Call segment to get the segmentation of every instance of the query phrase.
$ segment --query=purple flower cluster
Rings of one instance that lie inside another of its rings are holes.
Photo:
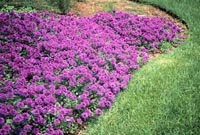
[[[160,18],[154,17],[150,18],[146,17],[133,16],[127,13],[114,13],[114,15],[113,15],[105,13],[103,14],[97,14],[92,18],[95,22],[103,27],[109,27],[109,28],[114,30],[117,34],[119,34],[122,39],[129,45],[138,46],[142,46],[148,49],[153,50],[158,49],[160,44],[165,41],[169,42],[173,42],[177,39],[180,39],[180,36],[177,36],[177,33],[180,33],[180,30],[177,25],[176,25],[171,21],[164,18]]]
[[[127,84],[131,77],[131,71],[138,70],[141,63],[143,64],[148,61],[148,49],[157,49],[163,41],[174,42],[180,31],[178,27],[170,21],[162,18],[150,18],[134,16],[124,13],[117,13],[111,14],[107,13],[99,14],[91,18],[70,16],[65,16],[46,13],[22,13],[18,14],[12,13],[4,13],[0,14],[0,92],[0,135],[15,134],[25,135],[28,134],[50,134],[59,135],[70,132],[70,126],[76,127],[82,124],[90,118],[101,115],[103,109],[110,109],[116,95],[122,90],[126,88]]]

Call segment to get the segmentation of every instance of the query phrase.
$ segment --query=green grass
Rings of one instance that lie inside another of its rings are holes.
[[[160,135],[172,135],[177,134],[184,135],[196,135],[200,133],[200,37],[200,13],[199,15],[200,7],[199,0],[146,0],[144,2],[155,4],[173,12],[185,21],[189,27],[189,32],[188,37],[183,44],[169,54],[163,54],[159,58],[148,63],[137,72],[133,74],[133,76],[126,90],[119,95],[115,101],[112,109],[108,111],[95,122],[97,123],[91,123],[83,134],[90,135],[147,135],[151,134]]]
[[[113,6],[114,2],[108,2],[104,8],[103,9],[104,12],[111,12],[113,10],[114,6],[114,4]]]

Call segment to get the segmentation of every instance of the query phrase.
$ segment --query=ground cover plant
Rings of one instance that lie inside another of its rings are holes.
[[[160,48],[162,44],[167,42],[174,44],[183,38],[179,36],[180,30],[172,21],[155,17],[151,18],[135,16],[126,13],[114,12],[98,14],[93,17],[80,17],[59,15],[47,13],[21,13],[17,14],[13,12],[0,14],[0,90],[0,134],[4,135],[11,134],[18,134],[22,135],[29,134],[52,134],[56,135],[74,133],[76,129],[91,118],[101,115],[103,109],[110,109],[114,100],[116,95],[122,90],[126,89],[128,81],[130,80],[132,71],[136,71],[149,60],[148,52],[153,52]]]

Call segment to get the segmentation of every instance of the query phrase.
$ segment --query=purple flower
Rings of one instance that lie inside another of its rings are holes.
[[[83,94],[81,95],[80,96],[80,100],[82,101],[88,98],[88,95],[84,94]]]
[[[58,119],[63,120],[65,119],[64,114],[60,113],[59,113],[57,117]]]
[[[77,121],[78,124],[81,125],[82,125],[83,122],[81,118],[78,118]]]
[[[94,84],[90,86],[90,90],[94,92],[97,91],[98,88],[97,85]]]
[[[81,108],[86,108],[87,107],[87,103],[85,102],[81,102],[80,106],[81,104]]]
[[[77,97],[74,95],[70,95],[70,99],[73,101],[77,100]]]
[[[6,94],[0,93],[0,100],[5,101],[7,100]]]
[[[105,106],[105,101],[99,101],[97,106],[100,108],[104,108]]]
[[[57,126],[61,125],[60,124],[60,120],[59,119],[55,119],[54,121],[54,125]]]
[[[33,128],[32,131],[33,134],[38,134],[39,133],[39,129],[37,128]]]
[[[81,104],[77,104],[75,107],[75,109],[80,110],[82,109],[82,105]]]
[[[112,104],[111,103],[110,101],[106,101],[105,104],[108,109],[110,109]]]
[[[0,108],[0,115],[6,116],[9,115],[9,111],[8,113],[7,109]]]
[[[100,116],[102,114],[102,110],[98,108],[98,109],[95,110],[95,114],[96,116]]]
[[[16,124],[19,124],[24,121],[24,117],[21,115],[17,115],[13,118],[13,122]]]
[[[71,116],[70,121],[71,123],[75,123],[75,119],[72,117]]]
[[[58,129],[59,130],[55,130],[53,133],[53,134],[58,135],[63,135],[63,134],[62,130]]]
[[[22,128],[26,131],[30,131],[32,128],[32,126],[27,124]]]
[[[39,116],[40,114],[39,110],[35,109],[30,112],[35,116]]]
[[[44,103],[48,104],[51,103],[55,103],[56,102],[55,98],[51,95],[47,96],[44,100]]]
[[[142,62],[143,64],[147,62],[149,58],[149,57],[150,56],[146,55],[142,57]]]
[[[115,95],[119,93],[120,92],[120,88],[118,87],[114,87],[116,88],[112,89],[112,91]]]
[[[11,130],[11,126],[6,124],[1,128],[8,134]]]
[[[29,119],[30,115],[27,113],[23,113],[22,116],[23,116],[25,120]]]
[[[25,104],[31,107],[35,106],[34,105],[34,103],[32,99],[30,98],[26,98],[24,101]]]
[[[104,94],[106,95],[105,96],[108,100],[113,101],[114,101],[115,97],[113,93],[112,92],[108,92]]]
[[[81,117],[85,120],[89,118],[89,114],[87,112],[83,112],[81,115]]]
[[[4,118],[0,117],[0,125],[3,125],[5,121]]]
[[[85,120],[87,120],[91,115],[91,113],[89,109],[86,109],[81,115],[81,117]]]
[[[12,116],[16,116],[17,115],[17,111],[13,109],[11,111],[10,109],[10,113]]]
[[[109,84],[111,88],[115,88],[117,86],[115,82],[110,82]]]
[[[36,122],[41,125],[41,126],[45,124],[46,120],[40,115],[36,117]]]
[[[22,109],[24,108],[24,103],[22,102],[17,102],[16,105],[17,108]]]
[[[100,97],[104,95],[104,92],[103,92],[99,90],[97,93],[97,97],[98,96]]]

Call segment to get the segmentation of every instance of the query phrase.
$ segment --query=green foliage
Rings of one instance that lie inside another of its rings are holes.
[[[13,11],[17,13],[21,13],[26,12],[30,13],[35,12],[37,11],[32,7],[31,6],[31,1],[29,0],[24,1],[14,0],[4,0],[0,2],[0,8],[1,6],[0,11],[1,12],[9,12]]]
[[[49,5],[55,8],[58,8],[61,14],[66,14],[72,6],[72,0],[56,0],[58,1],[51,0],[47,0],[48,4]],[[85,2],[85,0],[75,0],[78,2]]]
[[[66,14],[72,6],[72,0],[56,0],[58,1],[52,0],[4,0],[0,2],[0,8],[1,6],[0,12],[8,12],[12,11],[19,12],[36,12],[36,10],[41,11],[48,10],[46,11],[52,12],[64,14]],[[85,0],[76,0],[74,1],[81,2],[85,2]]]
[[[8,12],[15,11],[17,13],[21,13],[25,12],[29,13],[36,12],[36,10],[31,7],[23,7],[17,8],[13,6],[5,5],[4,4],[3,8],[0,9],[0,12]]]
[[[159,49],[162,50],[160,51],[164,53],[165,52],[170,48],[171,45],[172,47],[172,44],[168,42],[164,42],[160,44]]]
[[[103,11],[108,12],[112,12],[114,8],[114,3],[112,2],[108,2],[104,8]]]
[[[5,5],[13,6],[18,8],[21,7],[31,7],[32,5],[35,1],[36,0],[4,0],[0,2],[0,7],[1,7]]]
[[[64,14],[67,12],[68,12],[68,11],[70,7],[71,0],[58,0],[58,6],[61,12]]]
[[[86,0],[75,0],[78,2],[86,2]]]
[[[2,9],[1,8],[0,12],[9,12],[15,9],[15,7],[13,6],[4,5]]]

